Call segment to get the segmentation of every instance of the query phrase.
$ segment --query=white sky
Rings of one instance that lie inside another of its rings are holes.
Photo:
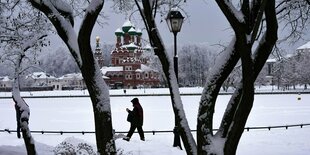
[[[214,44],[220,41],[229,41],[229,31],[231,30],[226,30],[229,26],[224,17],[217,6],[214,1],[203,2],[203,0],[199,0],[192,3],[187,3],[184,9],[191,17],[187,18],[182,27],[181,32],[178,33],[178,44],[195,43],[207,43]],[[101,38],[107,38],[103,41],[115,43],[114,31],[119,27],[121,27],[126,20],[124,15],[119,15],[111,14],[112,11],[108,11],[107,13],[110,17],[109,24],[104,28],[96,31]],[[166,21],[160,23],[158,19],[157,22],[163,39],[167,45],[173,45],[173,34],[169,30]],[[142,28],[143,24],[142,21],[135,20],[137,21],[133,21],[136,26]],[[104,7],[104,11],[108,9],[111,2],[107,2]],[[143,30],[143,37],[147,38],[146,30]],[[135,15],[139,15],[138,11]]]
[[[219,9],[214,1],[210,1],[206,2],[202,0],[198,0],[193,3],[187,3],[184,9],[189,14],[189,18],[186,18],[184,22],[181,30],[178,34],[177,43],[178,45],[195,43],[210,44],[225,43],[230,41],[232,31],[228,29],[229,25],[225,18]],[[101,43],[110,43],[114,44],[116,39],[114,34],[115,30],[123,25],[127,18],[125,14],[118,14],[114,13],[111,7],[111,1],[106,1],[103,10],[109,18],[105,22],[109,23],[101,27],[97,25],[95,27],[92,36],[92,44],[95,44],[95,37],[98,36],[101,38]],[[164,20],[160,23],[158,18],[157,22],[160,32],[162,38],[168,47],[173,45],[173,35],[168,29],[166,21]],[[143,36],[142,37],[146,39],[148,37],[145,30],[143,30],[144,24],[138,18],[133,18],[133,23],[138,28],[142,29]],[[75,21],[75,29],[78,30],[80,21]],[[53,37],[54,42],[59,42],[60,38],[56,37]],[[140,16],[137,11],[135,14],[136,17]]]
[[[177,42],[178,46],[184,44],[203,44],[214,45],[219,43],[228,45],[226,44],[232,39],[233,32],[230,28],[229,24],[221,11],[217,5],[215,1],[195,0],[195,1],[186,3],[185,9],[189,15],[189,16],[183,24],[181,31],[178,34]],[[109,18],[104,22],[109,23],[100,28],[97,24],[95,27],[92,36],[92,44],[95,45],[95,37],[98,36],[101,38],[101,43],[105,43],[114,44],[116,39],[114,33],[117,28],[121,27],[126,20],[127,16],[123,14],[115,14],[111,7],[112,1],[106,1],[103,10]],[[160,32],[161,36],[165,43],[167,47],[172,47],[173,43],[173,34],[169,31],[165,20],[160,23],[158,18],[157,22]],[[141,29],[143,34],[142,37],[146,39],[148,37],[145,30],[143,30],[144,25],[142,21],[137,18],[133,18],[132,21],[135,26]],[[308,41],[300,41],[294,45],[287,46],[287,49],[295,50],[298,47],[306,43]],[[79,26],[79,21],[76,21],[76,25],[75,29],[78,30]],[[134,16],[136,17],[140,16],[137,11]],[[56,40],[57,43],[60,39],[58,38],[52,40]],[[281,34],[282,29],[279,29],[279,34]],[[310,33],[306,38],[310,39]],[[63,42],[61,46],[64,46]]]

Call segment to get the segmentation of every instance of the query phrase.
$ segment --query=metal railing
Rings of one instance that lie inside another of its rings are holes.
[[[286,125],[270,126],[266,126],[250,127],[246,127],[243,129],[247,131],[254,130],[262,130],[266,129],[269,131],[272,129],[276,129],[283,128],[287,130],[287,129],[295,127],[299,127],[302,128],[306,126],[310,126],[310,123],[305,123],[307,124],[298,124]],[[96,132],[94,131],[59,131],[41,130],[42,131],[36,130],[32,130],[31,133],[48,134],[61,134],[59,135],[68,134],[83,134],[81,135],[88,134],[93,134]],[[157,133],[171,133],[174,131],[172,130],[146,130],[148,131],[144,131],[144,133],[151,133],[154,135]],[[13,133],[18,131],[16,130],[4,129],[0,129],[0,132]],[[115,133],[127,133],[127,131],[115,131]],[[191,130],[191,132],[195,132],[198,130]],[[217,131],[219,129],[213,129],[213,131]]]

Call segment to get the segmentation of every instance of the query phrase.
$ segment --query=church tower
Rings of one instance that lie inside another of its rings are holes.
[[[104,65],[104,61],[102,52],[100,44],[100,39],[98,35],[96,38],[96,46],[94,54],[95,59],[98,63],[98,64],[101,69]]]

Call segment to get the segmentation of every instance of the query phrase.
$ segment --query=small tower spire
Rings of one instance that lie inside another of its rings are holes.
[[[100,37],[98,36],[96,36],[96,49],[99,48],[100,48]]]
[[[98,36],[96,36],[96,46],[94,55],[95,59],[98,63],[99,67],[102,68],[104,64],[104,60],[100,44],[100,37]]]

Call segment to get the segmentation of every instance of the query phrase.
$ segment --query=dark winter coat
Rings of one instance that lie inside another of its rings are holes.
[[[134,107],[132,111],[130,110],[129,109],[128,114],[127,121],[131,122],[131,124],[138,127],[138,126],[142,126],[143,124],[143,109],[140,104],[139,102],[133,102],[133,105]]]

